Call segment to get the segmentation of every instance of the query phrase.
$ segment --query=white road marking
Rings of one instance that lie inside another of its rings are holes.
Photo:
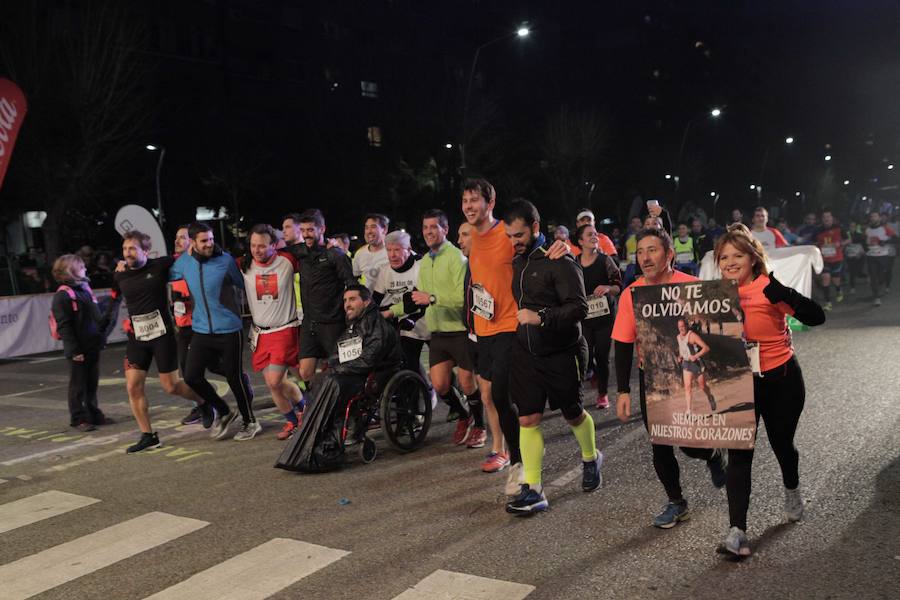
[[[2,479],[0,479],[0,484],[6,483],[7,481],[8,480]]]
[[[82,440],[66,446],[62,446],[43,451],[22,456],[4,461],[0,465],[6,466],[10,466],[35,459],[50,455],[59,454],[87,446],[97,446],[110,444],[119,441],[120,434],[102,437],[89,437]]]
[[[63,514],[101,501],[97,499],[59,491],[52,490],[15,501],[0,505],[0,534],[5,532]]]
[[[309,575],[346,556],[350,552],[283,538],[275,538],[246,552],[233,557],[220,564],[196,574],[184,581],[151,596],[146,600],[263,600]]]
[[[44,386],[30,390],[10,394],[0,395],[0,399],[13,398],[23,396],[30,394],[64,388],[68,388],[68,384],[63,384],[65,385]]]
[[[206,526],[208,522],[157,512],[151,512],[18,560],[0,567],[0,581],[4,582],[0,596],[5,600],[17,600],[26,599],[190,533]]]
[[[519,600],[523,599],[536,589],[534,586],[442,570],[438,570],[421,581],[414,587],[396,596],[393,600]]]

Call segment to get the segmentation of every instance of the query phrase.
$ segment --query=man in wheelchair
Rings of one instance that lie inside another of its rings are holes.
[[[340,466],[343,460],[344,422],[350,400],[364,394],[370,374],[390,373],[400,370],[403,361],[398,334],[394,327],[381,316],[368,288],[362,285],[347,286],[343,296],[346,326],[337,343],[337,354],[329,358],[329,368],[319,376],[313,387],[314,395],[305,413],[302,427],[281,454],[275,466],[283,469],[308,472],[317,472],[331,470]]]

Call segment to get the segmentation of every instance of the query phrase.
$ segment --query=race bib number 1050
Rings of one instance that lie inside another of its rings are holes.
[[[342,364],[360,357],[362,350],[362,338],[357,336],[349,339],[342,340],[338,342],[338,352],[339,362]]]

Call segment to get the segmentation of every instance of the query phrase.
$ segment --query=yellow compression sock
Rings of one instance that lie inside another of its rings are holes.
[[[544,441],[540,425],[533,427],[526,427],[520,426],[520,437],[519,442],[523,465],[524,477],[524,482],[533,488],[541,484],[541,478],[544,449]]]
[[[597,451],[595,425],[591,415],[585,411],[585,419],[577,426],[570,426],[575,437],[581,449],[583,461],[590,461],[595,459]]]

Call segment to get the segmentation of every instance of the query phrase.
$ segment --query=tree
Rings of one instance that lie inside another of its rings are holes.
[[[579,206],[590,205],[590,194],[605,176],[602,159],[609,142],[609,129],[607,119],[593,109],[577,111],[565,106],[546,123],[541,142],[541,150],[545,160],[545,171],[550,179],[557,197],[558,215],[573,215]]]
[[[22,88],[29,102],[29,113],[23,125],[9,174],[15,194],[39,205],[48,214],[44,223],[45,249],[50,257],[58,255],[63,241],[63,225],[69,212],[75,209],[100,208],[102,200],[119,195],[134,185],[134,179],[122,175],[129,160],[140,151],[144,132],[151,115],[142,90],[146,68],[141,53],[146,37],[138,19],[129,17],[122,3],[111,1],[86,2],[77,10],[66,4],[36,0],[32,2],[8,2],[0,10],[0,64],[9,77]]]

